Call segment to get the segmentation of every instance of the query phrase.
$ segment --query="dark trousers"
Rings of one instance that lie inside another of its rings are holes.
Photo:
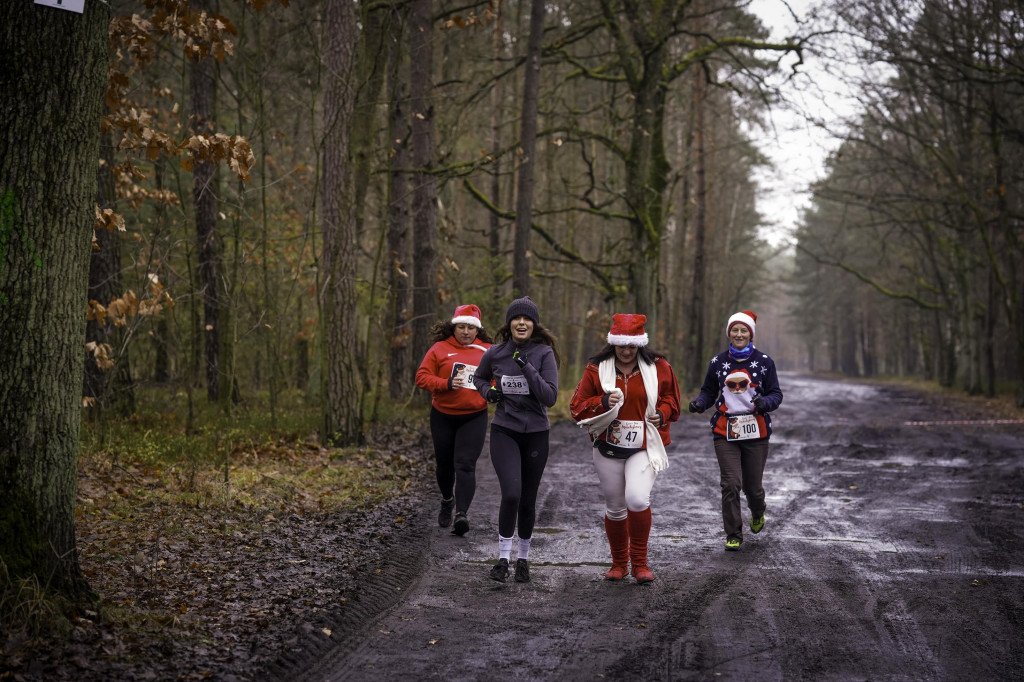
[[[762,485],[762,478],[769,451],[768,439],[763,439],[740,441],[729,441],[723,438],[715,438],[714,446],[720,469],[720,481],[722,496],[722,512],[724,529],[727,537],[742,537],[742,520],[739,494],[741,489],[745,495],[748,508],[752,516],[760,517],[765,511],[765,495]]]
[[[455,512],[467,512],[474,497],[476,484],[475,471],[477,461],[481,453],[486,434],[487,410],[464,415],[452,415],[444,413],[432,407],[430,414],[430,424],[435,456],[437,485],[444,499],[452,498],[454,488]]]
[[[526,433],[515,432],[497,425],[492,425],[490,444],[491,459],[499,481],[501,492],[498,523],[500,537],[512,537],[518,524],[518,534],[521,539],[531,539],[535,523],[537,494],[549,452],[549,431]]]

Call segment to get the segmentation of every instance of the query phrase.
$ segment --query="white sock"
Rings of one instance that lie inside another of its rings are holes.
[[[504,537],[499,535],[499,558],[509,560],[511,552],[513,537]]]
[[[520,538],[519,541],[517,558],[520,559],[528,560],[529,556],[529,551],[530,547],[531,539],[524,539]]]

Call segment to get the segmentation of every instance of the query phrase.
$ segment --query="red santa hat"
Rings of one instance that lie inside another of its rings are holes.
[[[646,346],[649,339],[644,327],[646,320],[646,316],[641,314],[614,314],[611,328],[607,336],[607,342],[614,346]]]
[[[754,338],[757,315],[750,310],[735,313],[729,318],[727,326],[727,337],[735,324],[742,324],[747,327],[750,332],[751,338]]]
[[[478,328],[482,328],[480,308],[473,304],[467,304],[456,307],[452,320],[452,324],[469,324]]]

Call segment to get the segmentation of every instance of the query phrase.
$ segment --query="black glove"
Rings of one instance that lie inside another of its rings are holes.
[[[688,407],[689,413],[695,413],[702,412],[703,408],[694,400],[689,403]]]
[[[503,395],[500,390],[495,386],[491,386],[486,393],[485,398],[488,403],[495,404],[499,402],[503,399]]]
[[[525,368],[528,359],[526,355],[518,350],[513,352],[513,359],[520,369]]]
[[[767,400],[761,395],[755,395],[752,400],[752,402],[758,412],[762,414],[766,414],[769,410]]]
[[[454,377],[449,377],[447,381],[447,390],[451,391],[452,389],[453,391],[453,383]]]

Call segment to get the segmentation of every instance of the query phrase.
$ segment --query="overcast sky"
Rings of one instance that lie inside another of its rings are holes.
[[[770,118],[772,125],[767,131],[749,130],[761,150],[775,162],[776,169],[758,174],[762,192],[757,205],[771,225],[764,235],[774,244],[785,242],[797,224],[801,212],[808,204],[808,185],[823,176],[824,163],[829,153],[837,147],[837,141],[825,131],[807,121],[808,115],[834,122],[855,110],[855,104],[846,98],[846,91],[841,82],[828,74],[812,54],[807,54],[799,70],[803,75],[784,85],[785,96],[793,102],[795,109],[774,109]],[[750,8],[772,31],[772,40],[781,40],[795,33],[799,26],[791,13],[804,22],[810,9],[822,3],[808,0],[751,0]]]

